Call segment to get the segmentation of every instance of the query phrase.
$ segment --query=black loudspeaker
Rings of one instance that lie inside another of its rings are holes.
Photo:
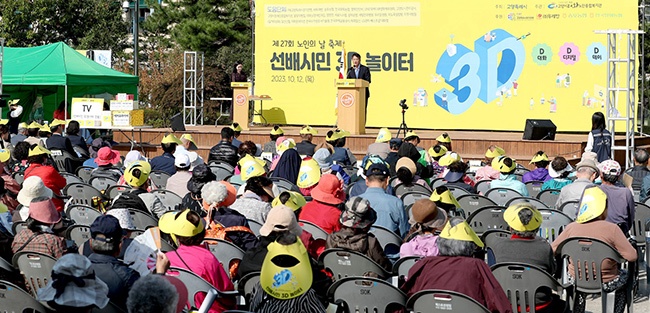
[[[173,132],[181,131],[185,131],[185,125],[184,125],[182,113],[179,113],[171,117],[171,127]]]
[[[528,140],[554,140],[557,127],[551,120],[535,119],[527,119],[523,136],[523,139]]]

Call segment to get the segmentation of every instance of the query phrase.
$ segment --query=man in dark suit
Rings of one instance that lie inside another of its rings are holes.
[[[47,139],[45,143],[48,149],[53,150],[59,150],[66,151],[72,155],[73,157],[77,157],[77,154],[73,147],[69,138],[62,136],[63,130],[66,123],[64,120],[54,119],[50,125],[50,129],[52,132],[52,136]]]
[[[352,67],[348,68],[347,77],[349,79],[362,79],[371,84],[371,76],[369,68],[365,66],[360,64],[361,56],[357,53],[353,53],[352,58]],[[366,87],[366,107],[365,105],[366,113],[367,117],[367,111],[368,99],[370,96],[369,89],[370,88]]]

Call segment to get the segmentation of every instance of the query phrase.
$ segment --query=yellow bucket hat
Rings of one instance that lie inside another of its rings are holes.
[[[233,123],[230,127],[233,131],[238,132],[244,131],[243,130],[239,123]]]
[[[287,138],[285,139],[277,145],[276,150],[279,152],[283,152],[289,149],[295,148],[296,144],[293,138]]]
[[[444,143],[451,143],[451,139],[447,133],[443,133],[437,137],[436,140],[436,141]]]
[[[404,140],[407,140],[412,137],[416,137],[420,138],[419,137],[414,131],[410,131],[406,133],[404,137]]]
[[[449,220],[443,229],[440,234],[441,238],[457,240],[474,242],[478,247],[484,247],[483,243],[476,234],[471,228],[466,221],[461,222],[452,228]]]
[[[580,202],[578,214],[576,218],[576,222],[581,223],[585,223],[597,218],[602,215],[605,210],[607,206],[607,195],[598,187],[592,187],[585,189]]]
[[[435,189],[434,189],[430,197],[431,201],[454,205],[457,208],[461,208],[460,204],[458,202],[449,189],[446,190],[440,193],[439,193],[437,188]]]
[[[333,132],[338,133],[338,138],[345,138],[350,136],[352,134],[348,131],[340,129],[337,129]]]
[[[434,148],[436,147],[434,146],[433,146],[430,148],[429,148],[428,152],[431,157],[440,157],[446,154],[448,150],[447,149],[445,146],[439,145],[437,146],[441,148],[440,149],[439,152],[436,153]]]
[[[294,211],[295,211],[301,208],[306,204],[306,200],[303,195],[297,192],[293,191],[287,191],[283,192],[271,202],[272,207],[276,207],[277,206],[284,205],[290,208]],[[283,205],[280,200],[280,198],[285,192],[289,194],[289,198]]]
[[[138,187],[143,185],[147,180],[151,172],[151,167],[149,163],[145,161],[140,160],[133,163],[125,170],[124,175],[124,179],[127,184],[134,187]]]
[[[546,161],[550,161],[548,157],[545,153],[541,153],[543,154],[535,154],[529,163],[530,164],[536,163],[537,162]]]
[[[315,185],[319,182],[321,176],[321,172],[320,167],[317,161],[313,159],[310,159],[301,161],[301,166],[299,170],[298,180],[296,185],[301,188],[307,188],[311,187]]]
[[[247,154],[238,162],[240,167],[241,179],[244,181],[246,181],[252,177],[256,177],[264,175],[266,172],[264,166],[265,166],[265,162],[252,156]]]
[[[27,128],[30,129],[36,129],[36,128],[40,129],[41,127],[41,125],[35,121],[34,121],[30,123]]]
[[[9,150],[4,149],[0,149],[0,162],[5,163],[11,158],[11,154]]]
[[[49,150],[41,146],[37,145],[35,147],[29,150],[28,157],[41,155],[44,154],[50,155],[51,153]]]
[[[190,134],[184,134],[180,137],[179,141],[184,139],[189,141],[194,144],[196,144],[194,140],[192,135]],[[182,141],[181,142],[182,144]]]
[[[392,137],[392,134],[388,128],[382,128],[380,129],[375,141],[377,143],[385,142],[389,142]]]
[[[281,127],[280,127],[276,125],[271,130],[270,134],[273,135],[280,135],[284,134],[284,132]]]
[[[326,136],[325,140],[329,142],[329,141],[333,141],[342,138],[339,135],[339,133],[335,131],[332,131],[332,134],[327,136]]]
[[[513,229],[520,232],[533,231],[539,229],[542,223],[543,219],[542,215],[536,208],[529,204],[520,203],[509,206],[504,212],[504,219],[509,226]],[[526,209],[526,208],[531,210],[533,214],[532,218],[526,226],[521,221],[519,217],[519,213],[522,209]]]
[[[48,125],[42,125],[40,129],[39,128],[39,132],[42,132],[51,133],[50,126]]]
[[[175,143],[179,145],[183,144],[182,143],[174,134],[168,134],[162,139],[161,143],[164,144],[168,144]]]
[[[485,155],[487,158],[491,158],[493,159],[499,156],[505,155],[505,150],[497,146],[494,146],[493,150],[490,150],[489,147],[485,153]]]
[[[502,173],[508,173],[512,171],[517,167],[517,163],[514,159],[510,159],[512,160],[512,164],[509,168],[504,162],[504,160],[509,157],[505,156],[501,156],[501,157],[494,158],[492,162],[492,167],[496,170]]]
[[[50,124],[51,128],[52,127],[63,125],[66,125],[66,121],[58,119],[54,119]]]
[[[205,228],[205,220],[202,218],[199,219],[200,221],[199,225],[195,226],[190,222],[188,221],[187,216],[190,211],[188,208],[179,212],[169,212],[162,215],[159,221],[159,227],[162,232],[170,234],[175,243],[178,244],[176,236],[188,237],[192,237],[201,233]]]
[[[462,159],[458,153],[454,152],[450,152],[443,156],[439,159],[438,164],[441,166],[448,166],[452,163],[457,161],[461,161]]]
[[[313,280],[313,276],[308,254],[306,249],[299,239],[295,243],[288,245],[283,245],[274,241],[268,245],[268,252],[262,264],[260,276],[260,284],[264,291],[271,296],[277,299],[284,300],[295,298],[307,292],[311,287]]]
[[[304,125],[300,131],[301,136],[302,135],[309,134],[314,135],[318,134],[318,131],[310,126],[306,125],[305,127]]]

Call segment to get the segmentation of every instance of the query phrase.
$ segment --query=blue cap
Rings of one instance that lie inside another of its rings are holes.
[[[390,176],[389,170],[387,166],[385,164],[381,163],[373,163],[367,170],[365,174],[367,177],[370,176],[377,175]]]
[[[94,222],[91,224],[90,229],[91,235],[93,239],[97,239],[96,236],[99,235],[103,235],[102,241],[110,242],[116,239],[120,239],[123,235],[123,230],[119,223],[119,221],[116,217],[109,215],[103,215],[96,218]]]

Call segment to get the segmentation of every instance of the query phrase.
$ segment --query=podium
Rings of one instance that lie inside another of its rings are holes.
[[[249,114],[249,90],[251,86],[251,83],[245,82],[232,82],[231,86],[233,90],[232,105],[232,109],[233,113],[232,117],[232,121],[239,123],[243,130],[249,130],[250,117]]]
[[[366,98],[366,89],[370,84],[366,81],[361,79],[338,79],[336,82],[338,92],[337,96],[338,112],[337,127],[356,135],[361,134],[365,134],[365,128],[366,118],[365,114]]]

